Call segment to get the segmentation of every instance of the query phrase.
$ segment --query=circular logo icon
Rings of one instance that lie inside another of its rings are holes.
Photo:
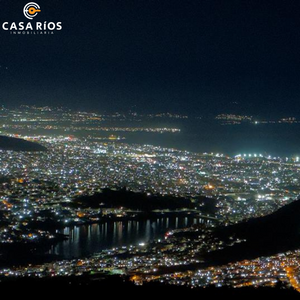
[[[24,6],[23,11],[25,17],[32,20],[41,10],[40,11],[40,7],[37,3],[33,2],[29,2]]]

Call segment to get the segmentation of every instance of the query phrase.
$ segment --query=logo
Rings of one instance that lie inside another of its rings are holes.
[[[2,23],[2,29],[12,34],[18,35],[23,34],[21,35],[29,34],[38,35],[53,34],[62,30],[62,22],[40,20],[40,22],[32,22],[33,18],[37,16],[41,12],[41,8],[36,2],[30,2],[25,5],[23,9],[23,13],[26,18],[30,20],[26,22],[23,21],[5,22]]]
[[[41,12],[40,7],[37,3],[33,2],[29,2],[24,6],[23,11],[25,17],[31,20],[40,12]]]

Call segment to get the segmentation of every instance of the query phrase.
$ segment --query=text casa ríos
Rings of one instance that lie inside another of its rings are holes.
[[[3,30],[13,30],[17,31],[30,30],[62,30],[62,22],[50,22],[44,21],[46,22],[38,22],[34,23],[34,25],[30,22],[26,23],[24,22],[15,23],[17,22],[8,23],[10,22],[4,22],[2,25]]]

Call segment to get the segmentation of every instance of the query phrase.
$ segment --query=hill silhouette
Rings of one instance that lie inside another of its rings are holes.
[[[93,195],[89,196],[82,196],[74,199],[72,205],[76,207],[84,207],[99,208],[100,204],[103,207],[125,207],[131,209],[137,209],[143,211],[150,211],[154,209],[168,209],[185,208],[189,208],[193,207],[192,202],[188,199],[180,197],[153,195],[149,196],[145,193],[138,193],[126,190],[125,188],[116,191],[109,189],[103,189],[101,193],[97,193]]]
[[[5,136],[0,136],[0,150],[4,150],[23,151],[45,151],[48,149],[43,146],[37,143],[28,141],[21,139],[17,138],[13,138]]]
[[[220,227],[215,230],[215,235],[224,240],[228,239],[231,237],[247,240],[246,241],[227,248],[209,253],[206,258],[211,259],[219,263],[226,263],[232,261],[247,259],[252,259],[261,256],[267,256],[296,249],[300,247],[300,200],[297,200],[266,216],[253,219],[233,225],[225,227]]]
[[[172,210],[181,209],[194,209],[196,204],[194,203],[202,203],[201,211],[212,215],[216,212],[215,204],[212,208],[211,202],[212,204],[216,200],[200,196],[199,196],[192,201],[191,199],[183,197],[177,197],[170,195],[149,194],[142,192],[133,192],[124,188],[117,190],[113,190],[108,188],[104,188],[101,193],[96,193],[90,196],[82,196],[75,199],[67,205],[79,208],[99,208],[99,206],[112,208],[125,207],[128,209],[132,209],[147,212],[155,210],[166,209]]]

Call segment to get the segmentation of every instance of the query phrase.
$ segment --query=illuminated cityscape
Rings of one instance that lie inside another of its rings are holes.
[[[300,121],[299,100],[300,2],[295,0],[284,1],[200,0],[147,0],[55,1],[24,2],[1,0],[0,4],[1,34],[0,61],[0,289],[11,296],[15,291],[30,295],[78,297],[131,297],[136,295],[155,297],[174,295],[199,298],[247,296],[252,299],[258,296],[266,298],[300,296]]]
[[[158,146],[128,143],[126,138],[118,135],[125,131],[138,130],[147,132],[175,134],[180,133],[180,128],[155,128],[142,126],[145,116],[133,115],[141,121],[141,127],[113,127],[107,134],[104,124],[112,117],[120,123],[129,116],[119,114],[99,115],[95,113],[75,112],[62,108],[21,107],[13,110],[1,109],[2,134],[12,139],[16,137],[44,146],[42,151],[24,151],[2,150],[0,159],[1,181],[1,223],[6,225],[1,227],[1,245],[26,245],[31,249],[40,245],[49,249],[68,240],[73,241],[69,228],[114,223],[121,232],[120,239],[124,233],[121,224],[128,226],[138,226],[140,220],[154,219],[156,223],[169,221],[173,216],[186,219],[184,227],[167,231],[164,236],[111,248],[101,250],[86,257],[64,260],[56,260],[50,263],[24,265],[20,267],[5,267],[1,269],[1,276],[8,278],[77,276],[88,273],[104,275],[115,274],[127,276],[137,285],[152,282],[193,287],[222,286],[242,287],[249,286],[275,286],[279,280],[299,291],[299,251],[290,251],[269,256],[212,266],[201,255],[243,243],[246,239],[235,237],[224,239],[215,235],[214,230],[217,226],[233,224],[252,218],[265,216],[296,200],[300,192],[299,172],[300,164],[298,156],[282,157],[259,153],[244,153],[231,156],[220,153],[199,153]],[[144,210],[129,201],[127,207],[117,203],[108,205],[106,193],[116,193],[114,197],[121,197],[123,187],[137,195],[143,195],[151,201],[153,195],[160,195],[159,202],[169,195],[187,200],[172,207],[154,206],[146,215]],[[91,197],[96,194],[103,195],[98,205],[83,197]],[[214,203],[214,208],[205,209],[208,202]],[[47,130],[42,135],[40,130]]]

